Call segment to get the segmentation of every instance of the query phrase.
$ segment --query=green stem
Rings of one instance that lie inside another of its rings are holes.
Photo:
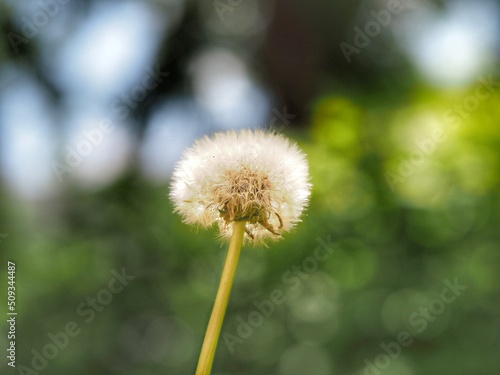
[[[205,336],[196,371],[196,375],[208,375],[210,374],[219,337],[233,282],[241,250],[243,239],[245,233],[246,221],[235,221],[233,224],[233,231],[219,287],[212,312]]]

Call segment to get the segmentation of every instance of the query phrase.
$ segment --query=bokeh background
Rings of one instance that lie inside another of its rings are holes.
[[[0,7],[0,171],[1,347],[4,355],[7,347],[7,260],[17,263],[17,369],[9,368],[2,354],[1,374],[193,374],[221,272],[226,247],[217,240],[216,230],[196,230],[181,223],[167,197],[170,174],[183,149],[203,135],[226,129],[263,128],[282,133],[298,142],[308,155],[314,188],[309,209],[295,232],[269,247],[244,248],[214,365],[213,374],[495,375],[500,373],[500,228],[500,71],[500,2],[492,0],[459,1],[403,0],[326,1],[242,0],[189,1],[3,0]],[[255,305],[269,298],[274,289],[283,293],[285,301],[264,318]],[[321,242],[331,243],[332,254],[313,268],[309,259]],[[108,291],[116,272],[131,275],[120,292]],[[74,337],[63,338],[68,322],[75,322],[79,330]],[[393,344],[407,331],[412,343],[403,347]],[[451,302],[448,283],[462,285]],[[301,266],[310,270],[295,274],[294,284],[284,281]]]

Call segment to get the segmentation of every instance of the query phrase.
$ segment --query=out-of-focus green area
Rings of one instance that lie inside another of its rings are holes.
[[[497,29],[476,36],[469,28],[477,19],[462,18],[468,2],[451,1],[405,2],[408,6],[348,59],[340,46],[343,41],[355,46],[356,26],[366,31],[375,9],[380,20],[388,5],[376,1],[326,2],[240,1],[201,2],[171,1],[108,2],[59,0],[60,8],[34,36],[26,37],[23,17],[34,20],[29,3],[1,4],[3,30],[28,38],[0,41],[0,135],[0,178],[0,322],[1,374],[41,375],[114,375],[193,374],[218,286],[227,246],[218,239],[217,229],[205,230],[189,227],[173,212],[168,197],[168,173],[179,147],[199,136],[225,129],[252,126],[276,130],[297,142],[308,156],[313,187],[310,205],[296,229],[277,243],[243,249],[214,364],[213,375],[496,375],[500,373],[500,230],[500,90],[498,86],[498,49],[483,50]],[[116,130],[59,181],[53,170],[53,161],[63,162],[69,145],[76,149],[85,129],[95,129],[99,120],[111,118]],[[16,368],[7,367],[9,340],[7,261],[16,263]],[[429,32],[431,37],[419,39],[420,25],[447,18],[456,4],[463,6],[452,34],[439,26]],[[136,61],[130,82],[105,80],[129,61]],[[436,48],[422,52],[434,39],[456,47],[443,65]],[[157,86],[140,91],[145,71],[161,72]],[[464,43],[461,25],[477,43]],[[107,157],[85,164],[105,148]],[[45,152],[37,155],[42,138],[47,139]],[[418,65],[438,65],[437,73]],[[118,66],[106,65],[108,58],[119,60]],[[143,99],[122,99],[136,92]],[[94,48],[104,39],[108,48]],[[26,185],[26,181],[41,181],[39,185]]]
[[[495,357],[500,348],[498,319],[500,312],[498,293],[500,256],[498,250],[500,133],[496,131],[499,97],[496,93],[456,126],[443,120],[443,114],[470,92],[452,93],[418,90],[408,99],[381,109],[344,97],[324,97],[315,104],[310,131],[290,134],[308,154],[314,188],[310,207],[296,231],[270,247],[244,248],[217,353],[214,373],[269,374],[362,374],[368,362],[380,367],[383,374],[496,374],[500,369]],[[95,193],[68,192],[62,200],[48,205],[35,214],[2,197],[2,215],[11,232],[1,245],[17,266],[18,310],[18,362],[29,367],[34,350],[40,352],[52,341],[48,335],[64,331],[67,322],[75,321],[81,330],[53,360],[49,360],[45,373],[187,374],[193,372],[217,286],[226,249],[216,239],[216,230],[197,230],[180,223],[167,198],[167,187],[152,187],[132,173],[106,189]],[[103,307],[99,300],[107,302],[111,270],[123,271],[133,279]],[[412,157],[419,143],[430,140],[435,129],[442,130],[442,142],[428,147],[428,155]],[[277,289],[280,303],[266,303]],[[409,163],[411,172],[400,173],[401,163]],[[408,346],[394,345],[402,335]],[[98,298],[95,306],[87,298]]]

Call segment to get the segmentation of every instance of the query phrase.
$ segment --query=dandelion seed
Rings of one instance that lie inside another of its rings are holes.
[[[281,135],[258,130],[243,130],[218,133],[211,137],[207,136],[197,141],[192,148],[188,149],[174,171],[170,197],[174,203],[175,209],[187,224],[196,224],[206,227],[217,223],[223,236],[227,238],[231,237],[232,230],[231,223],[240,220],[247,221],[245,229],[247,240],[257,243],[270,239],[279,239],[283,233],[293,228],[307,205],[310,193],[308,166],[304,153],[293,143]]]

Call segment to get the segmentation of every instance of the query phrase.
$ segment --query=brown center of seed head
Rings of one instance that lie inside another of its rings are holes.
[[[243,169],[227,171],[225,183],[215,187],[214,191],[221,218],[227,223],[239,220],[246,220],[252,224],[259,223],[274,234],[279,235],[268,222],[272,213],[271,198],[270,200],[271,185],[267,175],[244,168]],[[282,225],[280,216],[274,211],[280,222],[280,229]],[[254,237],[247,229],[247,233],[252,238]]]

